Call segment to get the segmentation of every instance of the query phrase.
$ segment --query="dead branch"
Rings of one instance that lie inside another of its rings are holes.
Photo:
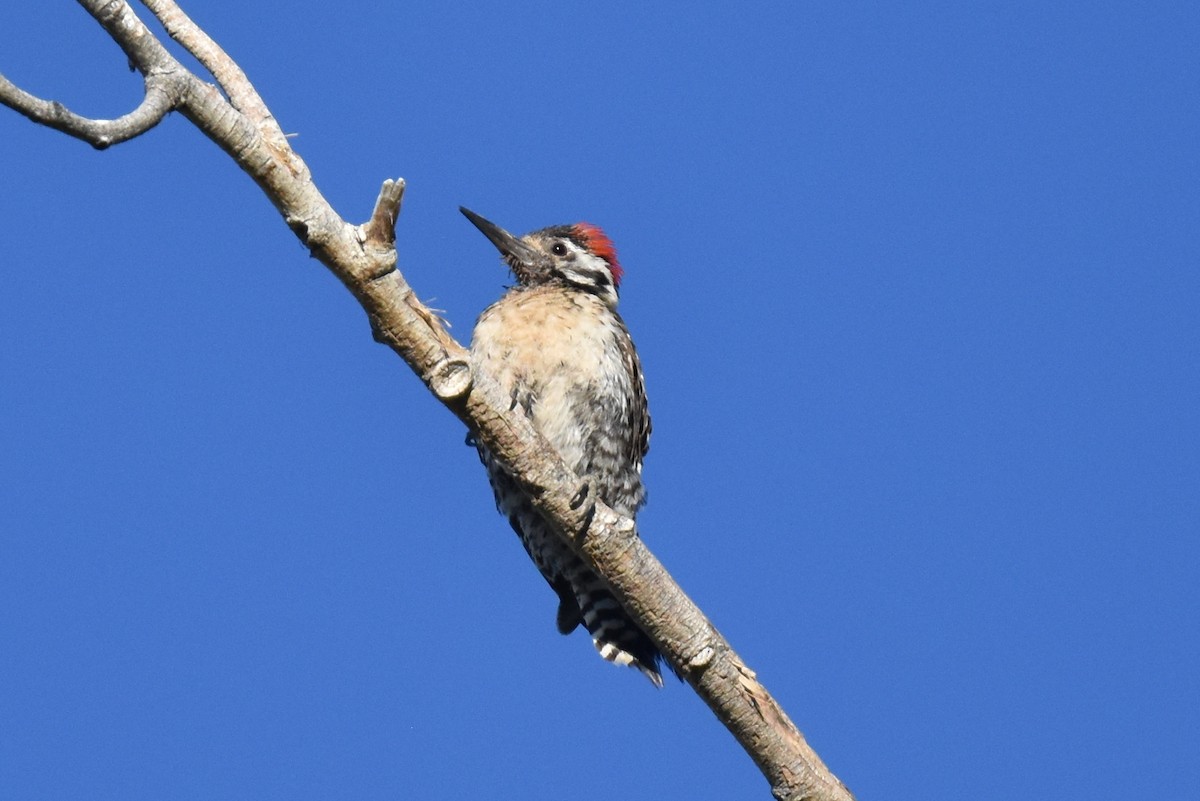
[[[213,75],[216,87],[180,65],[122,0],[78,0],[121,47],[145,80],[145,97],[137,109],[116,120],[95,120],[76,115],[55,102],[35,98],[0,76],[0,102],[32,120],[103,148],[136,137],[156,125],[169,111],[178,110],[238,163],[258,184],[303,244],[344,283],[365,309],[377,340],[394,349],[431,390],[522,482],[541,513],[611,587],[617,597],[754,760],[769,781],[775,798],[793,800],[852,801],[852,795],[821,761],[778,704],[638,537],[634,522],[601,504],[572,508],[582,483],[525,418],[495,394],[486,375],[473,375],[468,351],[455,341],[435,314],[420,302],[396,267],[395,226],[404,190],[403,180],[385,181],[370,219],[358,227],[344,221],[317,190],[302,159],[294,152],[267,107],[236,63],[171,0],[142,0],[169,33]]]

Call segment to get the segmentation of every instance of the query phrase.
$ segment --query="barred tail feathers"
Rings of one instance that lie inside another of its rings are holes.
[[[560,634],[568,634],[583,623],[601,657],[612,663],[636,668],[658,688],[664,686],[659,664],[663,661],[656,646],[626,613],[603,582],[557,536],[533,508],[528,498],[512,491],[512,480],[504,471],[488,465],[498,506],[506,515],[530,557],[559,599],[556,626]],[[488,463],[487,453],[481,451],[481,457]]]
[[[661,654],[650,639],[629,617],[604,584],[590,571],[584,571],[575,584],[575,593],[583,623],[601,657],[617,665],[627,665],[638,670],[658,688],[663,688],[663,678],[660,670]]]

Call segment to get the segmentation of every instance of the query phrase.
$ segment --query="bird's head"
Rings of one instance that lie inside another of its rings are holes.
[[[623,273],[613,243],[599,227],[589,223],[554,226],[517,237],[468,209],[460,207],[460,211],[495,245],[521,285],[529,287],[555,283],[597,295],[612,307],[616,308],[619,286]]]

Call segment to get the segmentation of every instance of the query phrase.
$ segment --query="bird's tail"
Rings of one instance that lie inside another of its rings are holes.
[[[662,688],[663,682],[660,666],[663,660],[658,648],[628,615],[601,580],[591,570],[583,569],[574,578],[572,583],[581,619],[601,657],[615,664],[635,667],[657,687]]]

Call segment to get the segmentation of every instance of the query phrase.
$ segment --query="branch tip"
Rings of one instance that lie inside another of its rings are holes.
[[[386,179],[382,186],[370,219],[364,227],[366,241],[387,246],[395,245],[395,227],[401,208],[402,201],[406,186],[404,178]]]

